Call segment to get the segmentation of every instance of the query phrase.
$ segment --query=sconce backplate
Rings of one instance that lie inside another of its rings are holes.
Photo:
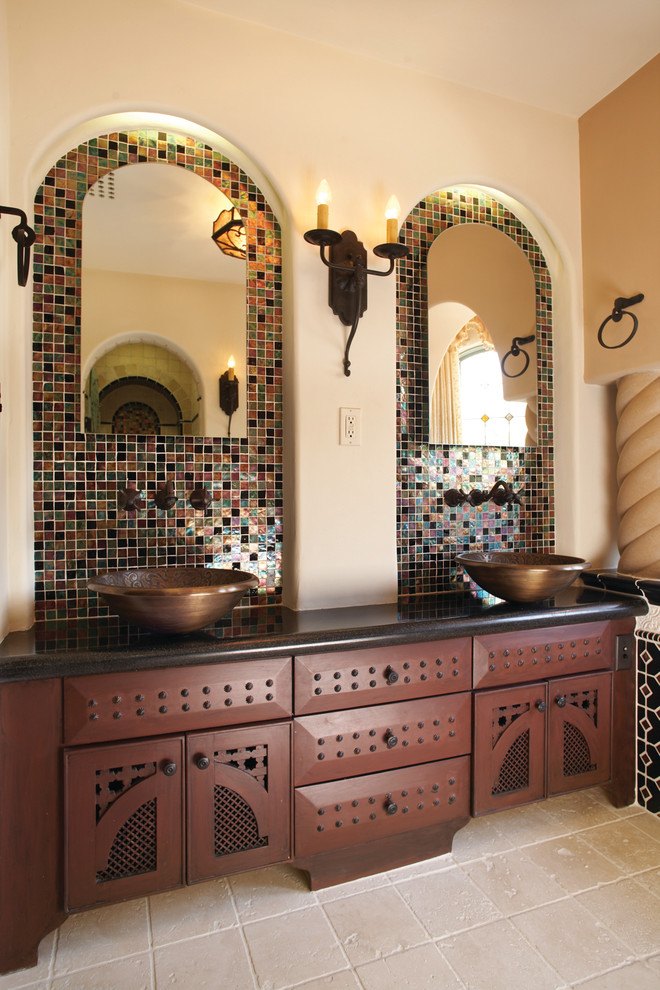
[[[330,268],[329,273],[329,304],[333,312],[345,326],[352,326],[356,317],[356,310],[358,282],[362,283],[360,305],[358,317],[363,315],[367,307],[367,281],[366,277],[367,251],[352,230],[343,231],[340,241],[330,247],[330,263],[353,269],[347,272]]]

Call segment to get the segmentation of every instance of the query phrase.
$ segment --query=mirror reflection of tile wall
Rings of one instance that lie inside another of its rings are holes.
[[[548,269],[538,244],[521,221],[486,191],[454,189],[442,190],[425,198],[413,209],[402,226],[401,240],[410,248],[410,256],[399,263],[397,271],[397,533],[398,587],[400,595],[425,594],[462,589],[464,576],[457,574],[454,558],[461,551],[471,549],[522,549],[530,551],[554,551],[553,381],[552,360],[552,290]],[[427,255],[436,238],[451,226],[463,223],[489,224],[511,237],[527,257],[534,275],[536,294],[537,399],[538,407],[536,447],[501,447],[436,445],[429,443],[428,335],[428,298]],[[525,491],[525,505],[499,508],[493,505],[446,507],[441,499],[445,490],[458,487],[490,489],[498,477]]]
[[[210,147],[191,137],[150,129],[108,134],[71,149],[49,172],[35,198],[33,379],[34,407],[35,562],[37,618],[75,618],[107,613],[86,589],[87,578],[96,572],[119,567],[182,565],[237,567],[257,574],[261,585],[251,596],[261,604],[281,601],[282,481],[282,280],[280,227],[262,192],[238,166]],[[109,171],[136,162],[157,162],[190,169],[220,188],[239,209],[246,222],[247,248],[246,438],[138,436],[81,434],[80,303],[82,201],[89,187]],[[149,506],[133,516],[117,509],[117,491],[128,482],[144,490]],[[157,484],[172,479],[180,501],[167,513],[152,504]],[[194,512],[187,503],[187,493],[198,484],[213,490],[215,501],[207,512]]]

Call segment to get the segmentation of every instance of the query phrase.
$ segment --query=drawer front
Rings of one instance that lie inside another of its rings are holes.
[[[312,785],[296,789],[295,795],[295,851],[297,856],[302,857],[347,847],[469,816],[470,756],[463,757],[341,781]]]
[[[474,639],[474,688],[494,687],[596,670],[613,668],[613,636],[610,622],[602,622],[481,636]]]
[[[468,692],[429,699],[383,705],[333,713],[304,716],[294,720],[294,773],[297,786],[458,756],[469,753],[471,748],[471,696]]]
[[[291,660],[281,659],[175,668],[69,678],[64,680],[64,722],[65,742],[70,744],[132,738],[141,736],[275,719],[290,715],[292,709]]]
[[[471,690],[471,641],[465,638],[372,649],[365,649],[296,657],[294,663],[295,691],[295,713],[302,714],[365,706],[415,698]]]

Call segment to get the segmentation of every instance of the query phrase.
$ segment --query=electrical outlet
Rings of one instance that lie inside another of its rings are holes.
[[[340,408],[340,444],[356,446],[361,444],[361,409],[357,408],[345,408]]]

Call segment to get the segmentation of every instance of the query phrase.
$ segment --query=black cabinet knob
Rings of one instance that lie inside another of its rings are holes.
[[[398,738],[394,732],[389,728],[386,731],[384,736],[386,744],[389,749],[394,748],[398,743]]]
[[[170,777],[176,774],[177,770],[177,765],[174,761],[169,761],[164,764],[162,768],[163,775]]]
[[[560,695],[555,698],[555,702],[557,706],[561,708],[565,707],[566,703],[566,697]]]
[[[398,806],[394,801],[389,801],[385,806],[385,811],[387,815],[394,815],[398,810]]]
[[[209,757],[202,755],[198,755],[195,759],[195,763],[198,769],[205,770],[209,768],[211,762]]]
[[[385,669],[384,675],[388,684],[394,684],[398,681],[399,677],[398,673],[389,665]]]
[[[540,699],[536,701],[536,706],[535,704],[536,709],[540,712],[544,712],[545,711],[547,706],[545,701]]]

